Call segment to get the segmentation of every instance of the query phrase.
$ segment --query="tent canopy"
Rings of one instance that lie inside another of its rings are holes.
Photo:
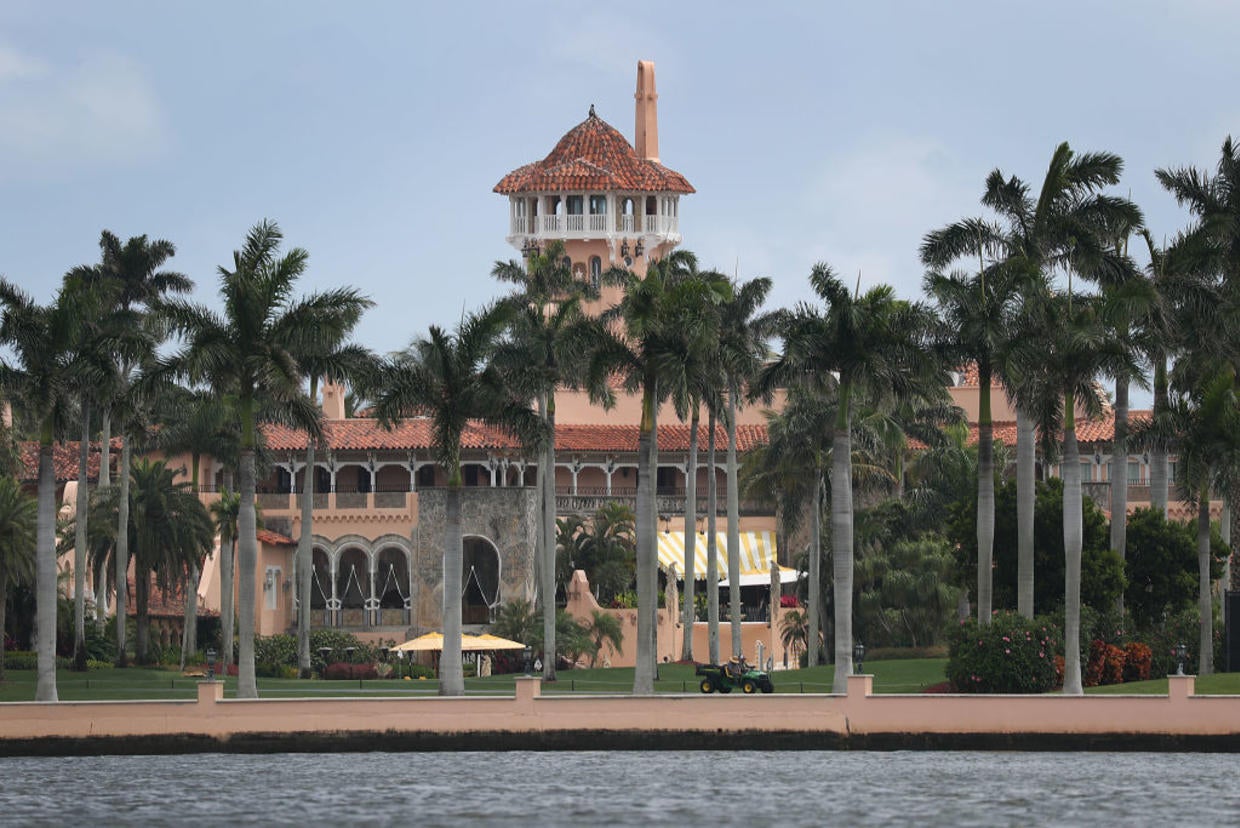
[[[485,634],[477,636],[462,632],[461,641],[461,651],[523,650],[525,644],[489,634]],[[391,648],[392,651],[418,652],[427,651],[442,651],[444,639],[441,632],[430,632]]]
[[[777,560],[775,533],[770,531],[740,532],[740,554],[741,586],[771,584],[770,568],[772,561]],[[658,532],[659,566],[666,571],[673,563],[676,567],[678,579],[683,580],[685,573],[686,535],[682,532]],[[696,535],[694,554],[694,580],[705,580],[707,568],[707,534],[699,531]],[[721,585],[727,586],[727,531],[716,533],[716,557]],[[796,570],[780,566],[778,570],[781,584],[796,582],[797,575]]]

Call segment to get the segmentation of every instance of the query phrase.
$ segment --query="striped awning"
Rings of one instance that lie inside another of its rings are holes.
[[[777,559],[775,533],[770,531],[740,532],[740,565],[743,585],[754,583],[770,583],[770,563]],[[685,562],[685,532],[657,532],[659,564],[665,571],[674,563],[679,579],[683,580],[686,571]],[[707,572],[707,535],[700,531],[696,536],[694,551],[694,580],[704,580]],[[726,579],[728,573],[727,564],[727,532],[716,532],[716,555],[719,579]],[[795,570],[779,566],[781,584],[796,581],[797,574]]]

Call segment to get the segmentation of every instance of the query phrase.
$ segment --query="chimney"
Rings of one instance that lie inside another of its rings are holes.
[[[322,389],[323,398],[322,409],[324,418],[330,420],[340,420],[345,419],[345,386],[328,382],[324,382]]]
[[[634,148],[638,157],[659,162],[657,115],[657,96],[655,85],[654,63],[650,61],[639,61],[637,73],[635,135]]]

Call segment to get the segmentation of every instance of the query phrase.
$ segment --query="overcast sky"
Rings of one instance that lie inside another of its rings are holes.
[[[632,140],[636,62],[656,63],[661,157],[698,189],[680,202],[683,242],[709,268],[774,279],[772,307],[811,297],[806,281],[813,263],[824,260],[865,285],[887,281],[904,297],[920,296],[919,240],[926,231],[977,212],[984,176],[995,167],[1038,185],[1056,143],[1119,153],[1127,164],[1121,189],[1140,204],[1156,237],[1170,236],[1189,220],[1153,179],[1155,167],[1215,164],[1225,135],[1240,132],[1240,4],[1220,0],[1095,2],[645,3],[214,2],[201,4],[5,0],[0,5],[0,273],[46,302],[70,266],[97,261],[99,231],[167,238],[179,248],[172,265],[197,280],[199,299],[215,303],[216,272],[259,218],[278,220],[289,242],[311,252],[305,290],[354,284],[378,303],[361,323],[358,339],[379,352],[400,349],[434,322],[449,326],[500,291],[488,275],[494,261],[518,255],[506,243],[507,201],[490,190],[510,169],[541,158],[595,105],[599,115]]]

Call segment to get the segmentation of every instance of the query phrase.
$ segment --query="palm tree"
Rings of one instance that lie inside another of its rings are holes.
[[[0,322],[0,342],[11,348],[11,360],[0,365],[0,390],[30,420],[38,424],[39,452],[36,570],[36,622],[38,631],[36,701],[57,701],[55,665],[57,590],[55,519],[56,507],[52,444],[64,435],[82,383],[92,367],[80,360],[79,344],[84,330],[84,321],[98,313],[98,294],[63,286],[49,306],[38,306],[29,296],[6,280],[0,278],[0,303],[4,304]]]
[[[993,249],[996,270],[1013,270],[1025,300],[1036,304],[1052,271],[1073,268],[1100,281],[1107,281],[1107,269],[1118,264],[1107,248],[1116,228],[1141,226],[1141,212],[1129,201],[1098,193],[1102,187],[1117,183],[1123,165],[1119,157],[1109,153],[1074,153],[1065,141],[1055,149],[1041,187],[1035,199],[1028,184],[1014,176],[1007,177],[997,168],[987,176],[981,203],[998,215],[998,225],[965,221],[928,239],[932,261],[943,262],[979,255],[979,250]],[[1032,377],[1018,377],[1000,354],[1001,379],[1017,407],[1018,552],[1018,606],[1021,613],[1032,617],[1033,573],[1034,427],[1031,409],[1038,401],[1024,398],[1022,389],[1038,388]],[[1031,323],[1018,312],[1010,326],[1030,330]],[[1018,345],[1028,337],[1014,334],[1008,340]]]
[[[591,378],[598,386],[609,373],[619,376],[626,391],[642,393],[638,448],[637,546],[638,614],[637,646],[633,693],[652,694],[655,675],[657,592],[657,563],[655,494],[657,459],[657,416],[659,405],[678,384],[683,384],[687,355],[692,343],[706,341],[705,332],[715,325],[719,316],[707,310],[725,301],[730,293],[726,280],[700,278],[692,252],[679,250],[652,264],[644,277],[625,271],[608,271],[603,281],[622,286],[625,291],[620,303],[603,314],[604,323],[617,322],[622,336],[604,339],[591,364]]]
[[[1022,286],[1017,278],[1021,272],[1013,268],[992,268],[988,276],[984,258],[987,248],[995,249],[1001,231],[979,219],[967,219],[926,235],[921,248],[922,262],[937,269],[945,266],[971,243],[978,262],[978,273],[972,277],[959,273],[930,272],[924,279],[924,288],[937,304],[943,324],[944,345],[952,356],[976,364],[979,379],[977,493],[978,507],[977,615],[979,624],[989,624],[991,618],[994,521],[993,425],[991,399],[992,385],[1000,355],[1007,345],[1014,307],[1018,302]]]
[[[227,398],[218,398],[209,392],[188,390],[173,385],[168,395],[161,403],[159,415],[161,427],[154,436],[153,444],[169,455],[189,454],[191,459],[190,474],[191,490],[196,497],[200,491],[201,458],[205,455],[233,464],[238,451],[238,437],[235,412],[231,410]],[[186,587],[184,630],[182,642],[182,670],[187,658],[197,651],[197,589],[200,573],[195,569],[190,572]]]
[[[543,636],[548,652],[555,653],[556,612],[555,591],[555,426],[557,386],[575,386],[584,374],[590,347],[598,338],[598,322],[584,313],[581,304],[599,297],[592,284],[574,279],[570,269],[564,265],[563,243],[553,242],[541,253],[532,253],[525,266],[515,261],[494,263],[492,277],[517,285],[517,290],[509,299],[517,310],[512,323],[513,345],[499,359],[513,380],[536,399],[548,434],[538,466],[541,506],[539,588],[543,612]],[[554,682],[556,673],[555,658],[545,658],[542,679]]]
[[[745,477],[748,491],[776,503],[777,513],[782,515],[786,536],[791,535],[808,515],[809,531],[809,549],[807,565],[807,610],[799,622],[808,628],[807,640],[817,640],[825,618],[823,599],[821,525],[822,504],[827,485],[825,474],[831,463],[830,438],[838,407],[833,393],[822,393],[812,383],[789,385],[784,409],[778,413],[768,412],[768,443],[751,453],[746,462]],[[820,647],[808,651],[807,667],[818,665]]]
[[[113,370],[105,383],[92,382],[83,386],[83,403],[96,396],[101,409],[102,425],[100,487],[108,488],[110,467],[110,423],[117,407],[125,407],[134,368],[152,351],[159,336],[147,313],[167,295],[188,293],[194,283],[182,273],[161,269],[175,254],[175,246],[165,239],[149,240],[146,235],[131,237],[125,243],[105,228],[99,237],[100,259],[99,264],[77,266],[65,277],[102,290],[110,301],[100,316],[98,328],[103,333],[129,341],[131,345],[112,355],[97,342],[89,345],[89,353],[107,358]],[[127,569],[115,572],[116,595],[117,665],[125,664],[126,600]],[[128,567],[127,529],[121,525],[128,521],[127,497],[123,497],[118,522],[118,535],[122,546],[115,562],[118,567]],[[118,472],[122,488],[128,486],[129,435],[122,430],[122,467]],[[75,630],[84,629],[78,622],[75,603]],[[83,478],[78,486],[85,487]]]
[[[298,247],[280,256],[283,235],[274,222],[262,221],[251,228],[241,249],[233,253],[232,270],[220,266],[223,315],[186,302],[164,302],[160,310],[172,328],[186,338],[185,346],[172,360],[173,367],[194,382],[209,381],[218,389],[235,393],[240,421],[238,547],[238,570],[247,575],[239,581],[239,645],[238,698],[257,698],[254,659],[255,585],[253,575],[257,561],[255,494],[255,456],[260,418],[278,418],[295,423],[317,438],[321,431],[316,407],[302,392],[303,375],[295,355],[326,350],[357,322],[366,302],[355,289],[337,289],[294,300],[291,294],[297,279],[305,270],[309,254]]]
[[[443,562],[443,622],[444,644],[440,666],[440,695],[458,696],[464,693],[461,659],[461,588],[463,557],[461,518],[461,492],[463,481],[460,458],[462,432],[470,421],[482,421],[520,436],[541,449],[542,420],[511,393],[500,370],[490,362],[501,334],[513,316],[512,305],[501,303],[464,317],[454,334],[432,325],[427,338],[415,341],[407,351],[385,361],[380,371],[374,410],[382,423],[389,426],[416,411],[431,418],[435,457],[447,476]]]
[[[304,679],[312,678],[311,656],[310,611],[313,568],[312,554],[313,536],[313,504],[315,481],[315,439],[308,434],[301,500],[300,531],[294,568],[297,573],[297,626],[299,676]],[[366,385],[375,365],[374,355],[359,345],[317,341],[310,343],[312,348],[326,348],[326,350],[308,350],[295,354],[299,365],[309,380],[309,398],[316,406],[318,402],[318,382],[320,378],[337,383],[350,381]],[[351,331],[354,323],[338,332],[343,340]],[[373,303],[368,300],[361,300],[362,307],[369,308]]]
[[[736,426],[738,400],[757,375],[768,355],[767,339],[772,333],[773,315],[758,313],[773,283],[767,278],[757,278],[747,282],[732,284],[732,296],[720,306],[720,325],[717,355],[725,374],[728,406],[726,420],[728,442],[726,462],[728,532],[727,539],[728,582],[733,585],[729,590],[732,647],[734,656],[741,657],[743,647],[740,584],[739,498]]]
[[[9,588],[14,585],[29,583],[34,578],[37,525],[37,502],[28,495],[17,480],[7,475],[0,477],[0,681],[5,680],[3,631],[6,624],[6,609]]]
[[[865,396],[870,403],[901,399],[933,384],[946,386],[946,375],[929,350],[930,315],[923,307],[896,299],[890,287],[877,286],[864,293],[851,294],[828,265],[818,264],[809,278],[816,295],[826,304],[825,314],[804,302],[781,320],[784,351],[763,373],[759,388],[764,391],[798,380],[810,379],[820,387],[836,389],[838,405],[832,440],[831,498],[836,671],[832,691],[845,692],[852,665],[853,524],[852,411],[858,397]]]

